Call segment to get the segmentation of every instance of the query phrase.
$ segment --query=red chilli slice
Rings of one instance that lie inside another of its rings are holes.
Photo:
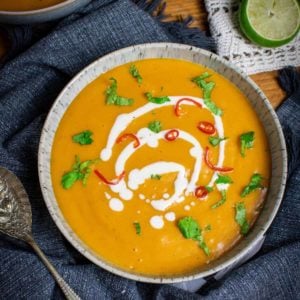
[[[169,141],[172,141],[176,140],[179,135],[179,131],[175,129],[173,129],[169,131],[165,134],[165,139]]]
[[[120,143],[129,138],[134,139],[135,143],[134,141],[134,148],[136,148],[140,146],[140,142],[138,138],[135,134],[130,133],[126,133],[122,135],[118,137],[119,138],[115,141],[118,143]]]
[[[206,186],[200,186],[196,188],[195,191],[195,195],[196,197],[201,199],[206,197],[208,194],[208,192],[206,188],[204,187]]]
[[[125,171],[124,171],[116,178],[112,180],[109,180],[102,174],[97,170],[94,170],[94,173],[98,176],[100,180],[104,182],[105,184],[110,185],[115,185],[119,183],[125,176]]]
[[[233,168],[231,167],[218,167],[213,165],[210,161],[210,151],[209,147],[206,147],[204,157],[205,162],[209,168],[215,171],[225,172],[229,172],[233,171]]]
[[[196,101],[190,98],[180,98],[182,99],[178,100],[175,106],[175,109],[174,109],[176,116],[180,116],[181,115],[180,110],[180,104],[185,101],[190,102],[191,102],[197,106],[201,108],[202,108],[202,105]]]
[[[215,126],[212,123],[204,121],[200,121],[197,127],[200,131],[201,131],[206,134],[211,135],[215,134],[216,130]]]

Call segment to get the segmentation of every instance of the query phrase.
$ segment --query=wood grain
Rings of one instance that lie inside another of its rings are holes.
[[[181,17],[193,16],[194,20],[191,26],[200,28],[202,30],[208,30],[207,13],[205,9],[204,0],[191,0],[187,1],[177,0],[167,0],[167,5],[165,13],[167,14],[166,21],[171,20],[175,20]],[[274,107],[276,107],[281,103],[285,96],[284,91],[280,87],[277,80],[278,73],[278,71],[266,72],[250,76],[256,82],[266,95]],[[0,33],[0,58],[5,52],[7,47]]]

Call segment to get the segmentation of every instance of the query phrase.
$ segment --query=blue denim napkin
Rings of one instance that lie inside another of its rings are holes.
[[[37,153],[40,134],[45,117],[57,95],[71,78],[84,67],[97,58],[114,50],[130,45],[148,42],[180,42],[212,50],[214,44],[205,34],[196,29],[187,29],[183,23],[163,23],[151,17],[147,12],[152,12],[160,1],[137,1],[137,5],[129,0],[96,0],[82,10],[58,23],[50,23],[40,28],[28,26],[8,28],[14,47],[13,55],[0,70],[0,164],[16,173],[24,184],[31,201],[33,216],[33,233],[38,243],[65,279],[83,299],[192,299],[196,298],[215,299],[299,299],[300,291],[300,189],[300,78],[294,69],[285,69],[280,77],[289,97],[277,111],[283,126],[289,150],[289,179],[283,203],[279,212],[267,235],[265,242],[260,252],[250,261],[233,271],[220,281],[210,281],[196,293],[190,293],[172,286],[139,283],[116,276],[103,270],[90,262],[77,252],[62,236],[50,217],[43,201],[38,181],[37,166]],[[1,235],[0,242],[0,299],[62,299],[63,297],[52,277],[38,258],[26,244]]]

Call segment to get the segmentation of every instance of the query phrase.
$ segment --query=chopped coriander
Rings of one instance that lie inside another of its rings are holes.
[[[240,225],[241,233],[244,235],[246,235],[249,230],[249,224],[246,218],[246,211],[245,204],[242,202],[238,202],[235,207],[236,213],[235,218],[236,222]]]
[[[216,105],[212,100],[208,99],[204,99],[204,103],[212,113],[218,116],[220,116],[224,113],[223,112],[220,108],[219,109]]]
[[[138,70],[134,64],[133,63],[130,67],[129,71],[132,76],[137,79],[139,85],[141,84],[143,80]]]
[[[170,98],[166,96],[157,97],[153,97],[151,93],[149,92],[145,94],[149,102],[155,103],[158,104],[162,104],[170,101]]]
[[[222,205],[226,202],[226,190],[222,190],[220,191],[221,193],[221,199],[213,205],[210,207],[213,209],[217,208]]]
[[[77,171],[71,171],[66,173],[62,176],[61,183],[64,189],[68,189],[71,188],[76,181],[79,180],[79,175]]]
[[[137,235],[141,235],[141,226],[139,222],[134,222],[133,224],[135,228],[136,232]]]
[[[148,128],[152,131],[156,133],[159,133],[161,130],[162,129],[161,122],[156,120],[157,121],[153,121],[148,124]]]
[[[210,250],[206,244],[202,235],[199,237],[199,244],[198,242],[199,247],[203,250],[207,257],[208,256],[210,255]]]
[[[241,152],[240,150],[242,156],[245,157],[245,150],[253,148],[254,145],[255,133],[252,131],[244,133],[240,136],[241,150]]]
[[[72,137],[73,142],[77,143],[81,145],[88,145],[92,143],[93,141],[92,137],[91,139],[92,132],[88,130],[86,130],[82,132],[74,135]]]
[[[180,219],[178,223],[178,226],[183,236],[187,239],[191,239],[198,240],[198,239],[201,234],[201,230],[196,220],[195,220],[191,217],[185,217],[181,219]]]
[[[151,174],[151,179],[160,180],[161,179],[161,175],[157,174]]]
[[[191,239],[197,241],[200,248],[204,251],[207,256],[210,255],[210,251],[205,242],[202,233],[202,231],[198,224],[196,220],[191,217],[185,217],[181,219],[180,219],[178,223],[178,227],[184,238],[189,239]]]
[[[233,183],[232,179],[228,176],[226,175],[222,175],[218,174],[218,177],[215,182],[217,184],[229,184]]]
[[[209,82],[207,82],[204,80],[211,76],[208,72],[206,72],[202,74],[201,75],[194,78],[191,80],[195,83],[202,89],[203,93],[204,103],[211,112],[216,115],[220,116],[224,113],[223,112],[220,108],[218,108],[216,104],[212,101],[211,96],[212,91],[215,86],[215,83],[211,81]]]
[[[68,189],[72,187],[76,181],[82,180],[84,186],[85,184],[86,186],[87,180],[91,172],[90,166],[94,163],[95,163],[96,160],[89,160],[81,162],[78,156],[75,157],[75,162],[72,167],[72,170],[63,174],[61,181],[61,183],[64,189]]]
[[[226,137],[223,138],[210,136],[209,139],[209,143],[214,147],[218,146],[219,145],[221,141],[223,141],[227,139]]]
[[[209,224],[204,227],[204,231],[211,231],[212,230],[212,226]]]
[[[241,197],[245,197],[246,196],[252,192],[257,189],[260,189],[264,187],[262,184],[262,182],[263,178],[261,174],[257,173],[254,173],[251,178],[249,184],[245,187],[241,193]]]
[[[214,188],[207,185],[206,187],[205,185],[205,188],[209,193],[213,191],[214,189]]]
[[[106,89],[106,104],[110,105],[123,106],[129,106],[133,104],[133,99],[126,98],[121,96],[117,95],[117,80],[114,78],[110,78],[110,79],[112,82],[110,86]]]

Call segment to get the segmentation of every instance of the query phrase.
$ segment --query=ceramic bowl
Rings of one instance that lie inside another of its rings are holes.
[[[39,23],[61,18],[76,11],[76,10],[90,2],[92,0],[67,0],[63,2],[53,6],[48,7],[41,9],[29,11],[0,11],[0,23],[17,24],[24,24]]]
[[[117,51],[100,58],[80,72],[65,88],[57,98],[48,116],[43,129],[40,142],[38,162],[40,183],[45,202],[54,221],[64,235],[76,249],[91,261],[103,268],[111,272],[127,278],[139,281],[155,283],[173,283],[202,278],[235,265],[250,254],[255,246],[262,240],[277,212],[281,202],[285,186],[287,170],[287,158],[286,147],[282,131],[277,117],[270,103],[260,89],[246,74],[230,63],[214,54],[201,49],[186,45],[167,43],[155,43],[128,47]],[[146,276],[141,274],[131,273],[118,268],[103,260],[77,237],[65,220],[56,201],[52,186],[50,170],[51,150],[55,133],[66,110],[78,94],[91,82],[105,72],[120,65],[130,62],[148,58],[170,58],[181,59],[201,64],[210,68],[221,74],[232,82],[245,94],[264,126],[270,147],[272,166],[272,173],[268,193],[262,210],[255,224],[249,234],[240,241],[235,247],[213,262],[201,268],[197,272],[183,275],[165,277],[153,276]]]

